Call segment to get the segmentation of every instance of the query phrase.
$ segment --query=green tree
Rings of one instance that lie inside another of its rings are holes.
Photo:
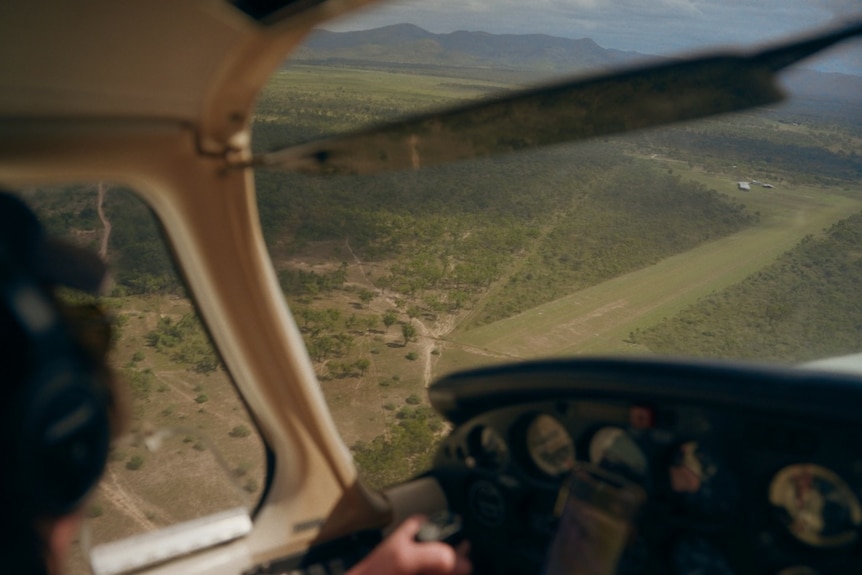
[[[389,329],[389,328],[397,322],[397,317],[393,311],[387,311],[383,316],[383,322],[386,328],[387,334]]]
[[[234,426],[229,433],[230,436],[236,438],[243,438],[247,437],[251,434],[251,430],[245,425],[241,425]]]
[[[375,293],[370,290],[363,288],[359,293],[359,298],[361,302],[365,305],[369,304],[374,298]]]
[[[366,330],[369,331],[375,330],[378,326],[380,321],[378,316],[374,315],[364,317],[364,325]]]
[[[356,329],[359,324],[359,319],[356,314],[352,314],[345,320],[345,326],[348,330],[352,330]]]
[[[410,323],[402,323],[402,335],[404,339],[404,346],[406,346],[411,340],[415,338],[417,332],[415,327]]]
[[[370,366],[370,361],[366,358],[362,358],[355,361],[354,365],[360,375],[364,375],[368,370]]]
[[[125,465],[126,469],[131,470],[136,470],[140,469],[143,465],[144,461],[143,457],[139,455],[135,455],[128,460]]]
[[[429,406],[418,405],[414,407],[404,407],[396,413],[397,422],[390,426],[385,434],[376,437],[370,442],[358,442],[352,447],[357,465],[363,478],[373,486],[381,487],[405,480],[419,471],[430,467],[439,439],[436,434],[443,427],[439,417]],[[391,402],[384,405],[384,409],[391,411],[396,407]]]

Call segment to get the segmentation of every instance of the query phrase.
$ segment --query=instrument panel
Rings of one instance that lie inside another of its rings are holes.
[[[800,575],[862,572],[862,417],[846,403],[859,401],[861,385],[818,374],[696,365],[677,370],[652,362],[609,362],[604,368],[595,362],[534,363],[533,369],[488,370],[455,376],[429,389],[433,404],[457,425],[442,443],[433,471],[448,495],[451,509],[464,517],[465,535],[471,540],[478,573],[539,573],[556,523],[554,509],[560,485],[575,462],[590,462],[639,484],[648,493],[617,572],[624,574],[739,574]],[[720,375],[728,377],[721,392]],[[613,375],[615,384],[602,384]]]

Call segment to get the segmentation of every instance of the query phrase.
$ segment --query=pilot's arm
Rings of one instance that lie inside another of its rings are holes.
[[[472,565],[467,557],[468,545],[464,542],[456,548],[440,542],[418,542],[414,539],[425,519],[420,516],[414,516],[407,519],[362,561],[349,571],[348,575],[466,575],[472,572]]]

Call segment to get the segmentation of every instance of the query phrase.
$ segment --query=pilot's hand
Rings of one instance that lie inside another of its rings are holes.
[[[415,537],[426,519],[421,516],[412,516],[406,520],[364,559],[350,570],[347,575],[469,575],[473,569],[468,557],[469,545],[466,541],[454,548],[447,544],[438,542],[416,542]]]

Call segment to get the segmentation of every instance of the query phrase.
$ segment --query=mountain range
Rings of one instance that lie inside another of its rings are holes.
[[[494,34],[478,31],[460,31],[443,34],[432,33],[412,24],[398,24],[364,31],[338,32],[319,30],[313,33],[296,56],[300,59],[359,61],[375,61],[393,63],[481,68],[486,67],[541,72],[566,72],[606,68],[646,57],[637,53],[603,48],[590,39],[571,39],[539,34]]]
[[[554,76],[595,72],[627,66],[640,62],[661,60],[661,57],[604,48],[588,38],[572,39],[539,34],[494,34],[478,31],[462,31],[440,34],[430,32],[412,24],[398,24],[369,30],[345,32],[315,31],[294,55],[291,60],[311,63],[392,69],[423,69],[446,68],[447,72],[458,71],[466,77],[489,78],[504,73],[511,79],[529,82]],[[862,113],[862,77],[835,73],[827,73],[799,67],[784,75],[783,84],[798,102],[827,102],[851,107],[854,117]]]

